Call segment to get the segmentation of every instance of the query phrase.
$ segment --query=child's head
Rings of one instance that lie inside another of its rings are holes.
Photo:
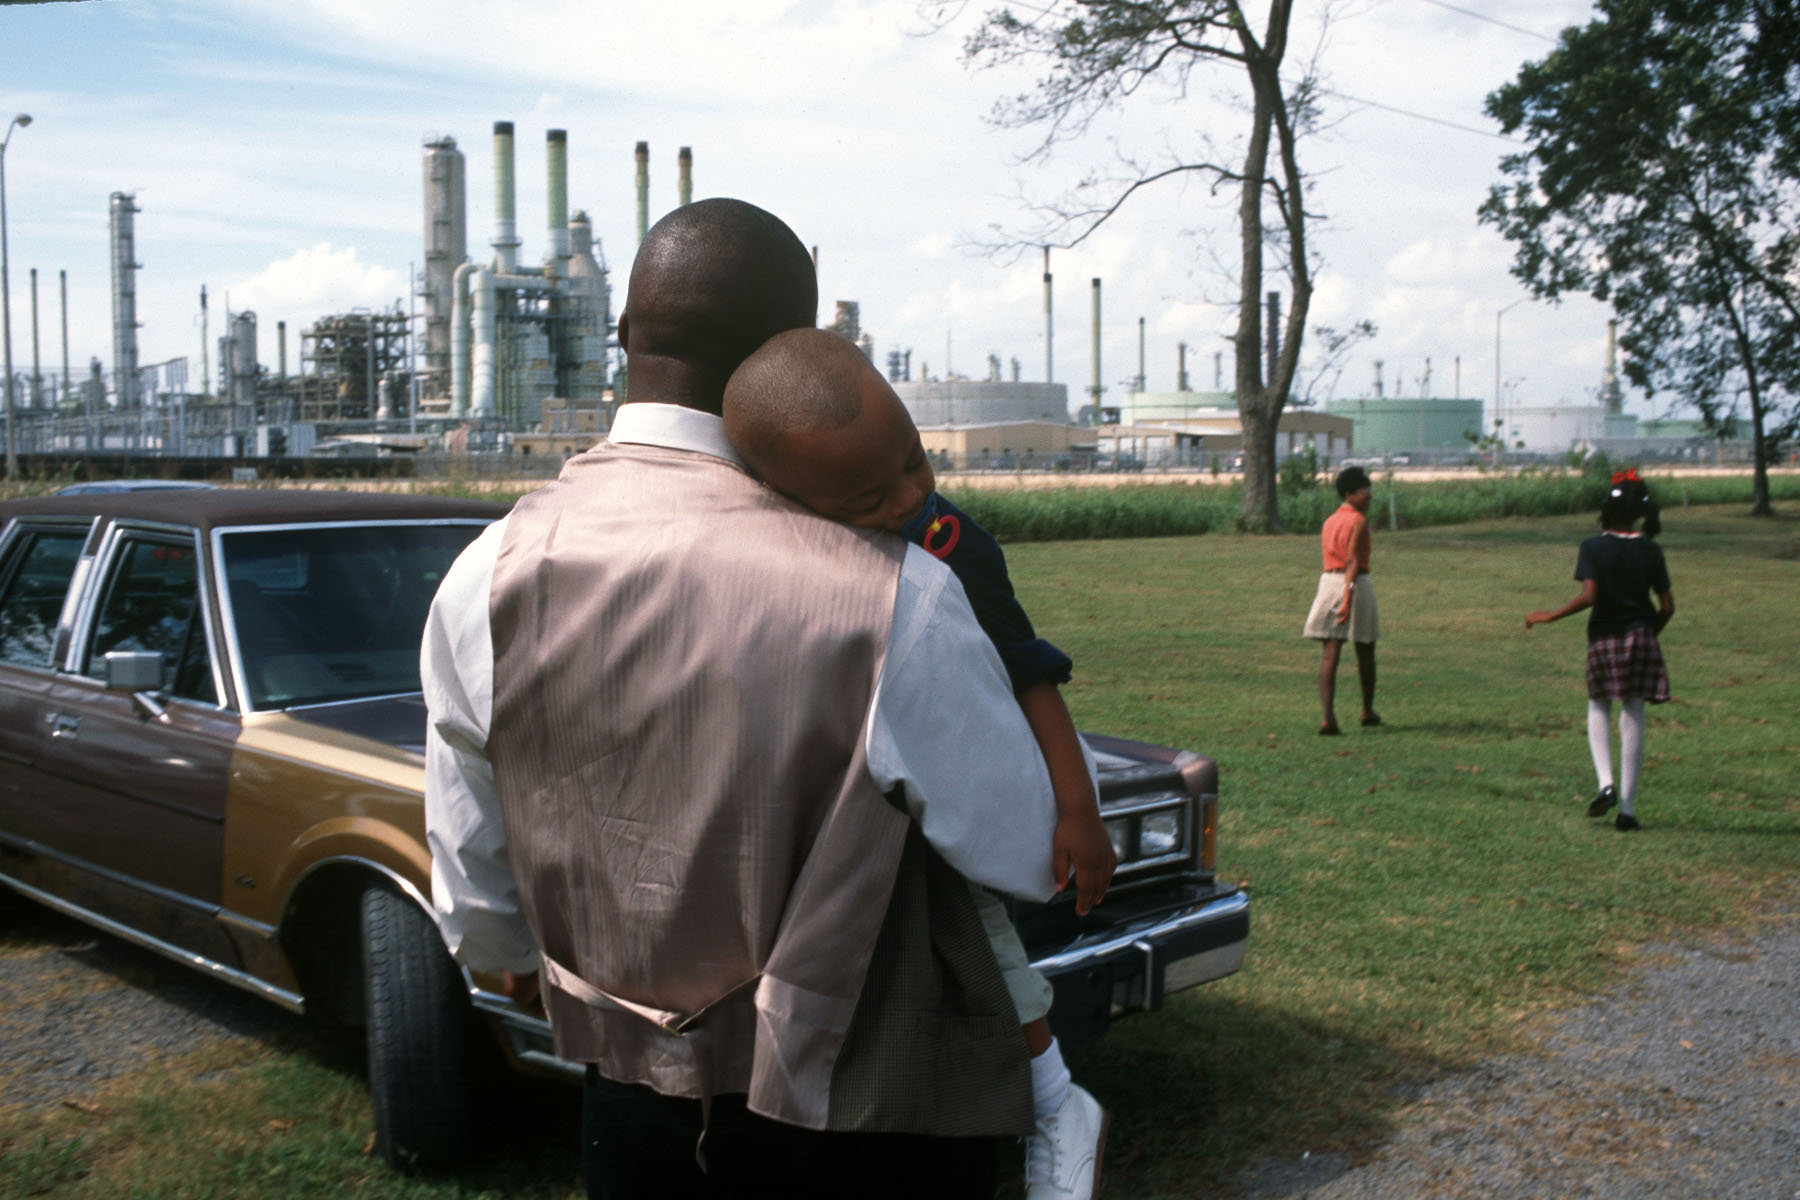
[[[1342,499],[1349,500],[1358,493],[1371,491],[1373,485],[1365,469],[1359,466],[1349,466],[1340,471],[1335,478],[1335,488]]]
[[[733,373],[725,389],[723,413],[728,436],[751,469],[772,487],[823,516],[860,527],[896,530],[921,510],[935,486],[934,473],[907,410],[883,377],[857,346],[833,331],[810,328],[786,331],[768,340]]]
[[[1639,519],[1643,520],[1643,535],[1654,538],[1660,531],[1660,517],[1658,508],[1652,499],[1647,485],[1640,479],[1634,468],[1614,472],[1601,506],[1600,523],[1603,529],[1628,532]]]

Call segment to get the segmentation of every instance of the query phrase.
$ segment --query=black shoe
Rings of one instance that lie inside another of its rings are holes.
[[[1596,818],[1603,816],[1617,804],[1616,790],[1611,784],[1600,790],[1590,803],[1586,811],[1587,817]]]
[[[1641,830],[1641,824],[1633,815],[1621,812],[1616,817],[1614,822],[1616,830],[1623,832]]]
[[[1379,714],[1372,711],[1360,718],[1362,727],[1377,727],[1383,724],[1382,720]]]

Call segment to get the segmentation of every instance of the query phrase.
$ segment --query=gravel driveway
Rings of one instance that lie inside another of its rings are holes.
[[[1360,1159],[1329,1153],[1265,1163],[1243,1176],[1232,1194],[1259,1200],[1388,1200],[1417,1197],[1548,1198],[1599,1197],[1800,1200],[1800,914],[1789,914],[1743,939],[1716,939],[1700,946],[1650,946],[1632,982],[1605,1000],[1546,1020],[1536,1053],[1498,1059],[1420,1090],[1391,1140]],[[0,1104],[48,1104],[78,1097],[102,1081],[219,1038],[278,1038],[298,1033],[298,1018],[8,896],[0,896],[0,918],[26,934],[23,947],[0,954]]]
[[[1718,939],[1701,946],[1649,946],[1631,984],[1602,1001],[1547,1020],[1536,1053],[1499,1059],[1422,1089],[1391,1140],[1360,1162],[1332,1154],[1264,1164],[1241,1179],[1242,1194],[1257,1200],[1394,1200],[1401,1197],[1600,1198],[1795,1200],[1800,1197],[1800,920],[1790,915],[1741,940]]]

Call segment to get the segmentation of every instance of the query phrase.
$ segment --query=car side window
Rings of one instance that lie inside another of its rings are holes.
[[[4,593],[0,598],[0,661],[24,666],[44,668],[50,667],[56,629],[71,579],[86,536],[86,530],[65,532],[31,531],[23,534],[12,558]]]
[[[175,696],[210,703],[217,702],[200,603],[197,555],[191,542],[132,537],[121,545],[96,618],[92,640],[84,669],[87,675],[99,677],[104,671],[104,656],[110,651],[154,651],[163,654],[162,690]]]

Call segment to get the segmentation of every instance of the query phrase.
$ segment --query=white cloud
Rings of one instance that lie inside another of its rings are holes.
[[[339,247],[323,242],[270,264],[255,275],[231,286],[229,293],[233,308],[272,311],[341,312],[359,308],[388,308],[407,291],[404,274],[384,266],[363,262],[354,247]]]

